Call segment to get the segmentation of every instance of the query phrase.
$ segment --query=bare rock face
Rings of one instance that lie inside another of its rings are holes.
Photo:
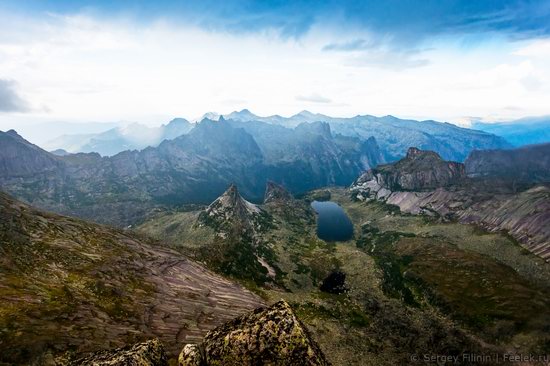
[[[276,365],[281,366],[320,365],[330,365],[317,345],[311,338],[307,330],[296,317],[288,304],[283,300],[267,308],[259,308],[248,314],[235,319],[209,332],[200,345],[186,345],[179,357],[179,366],[217,366]]]
[[[79,360],[67,363],[67,365],[92,366],[167,366],[167,358],[162,344],[157,338],[143,343],[136,344],[130,347],[121,348],[109,351],[99,351]]]
[[[493,177],[520,182],[533,183],[550,182],[550,143],[543,143],[545,144],[532,145],[510,150],[473,150],[465,161],[466,171],[469,176],[476,177]]]

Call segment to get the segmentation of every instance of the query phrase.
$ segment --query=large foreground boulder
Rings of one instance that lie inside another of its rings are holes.
[[[246,315],[237,318],[207,333],[201,345],[186,345],[179,356],[179,366],[237,366],[255,365],[298,366],[303,365],[314,366],[329,365],[318,345],[312,340],[307,330],[296,317],[288,304],[283,300],[267,308],[260,308]]]

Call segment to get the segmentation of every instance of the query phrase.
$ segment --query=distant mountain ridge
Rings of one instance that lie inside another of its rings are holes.
[[[216,121],[223,119],[246,129],[250,133],[261,129],[268,130],[276,140],[280,141],[292,131],[302,125],[324,123],[328,125],[335,137],[338,135],[366,140],[372,137],[376,138],[385,161],[393,161],[405,156],[408,146],[415,146],[422,149],[435,151],[447,160],[463,161],[472,150],[494,149],[507,148],[513,146],[503,138],[487,132],[458,127],[452,124],[433,121],[420,121],[401,119],[391,116],[377,117],[369,115],[359,115],[348,118],[333,117],[304,110],[290,117],[275,115],[263,117],[255,114],[246,109],[223,115],[212,112],[206,113],[197,122],[207,119]],[[62,136],[43,147],[48,150],[64,149],[70,152],[97,152],[105,156],[111,156],[126,150],[140,150],[150,146],[155,147],[165,140],[173,139],[189,132],[195,125],[183,119],[175,119],[167,125],[156,128],[150,128],[136,123],[125,128],[115,128],[99,134],[73,135]],[[248,126],[253,121],[255,126]]]
[[[405,155],[408,147],[414,146],[424,150],[434,150],[446,160],[463,161],[472,150],[497,149],[513,147],[510,143],[503,138],[487,132],[460,127],[449,123],[439,122],[431,120],[421,121],[402,119],[391,116],[378,117],[370,115],[359,115],[347,118],[329,116],[304,110],[290,117],[284,117],[277,115],[263,117],[255,115],[247,109],[221,116],[225,119],[240,122],[260,122],[289,128],[293,128],[305,123],[325,122],[329,124],[333,133],[365,140],[373,136],[378,143],[386,161],[398,160]]]
[[[541,117],[529,117],[511,121],[494,123],[490,123],[476,122],[472,123],[472,128],[484,131],[504,137],[508,141],[515,146],[521,146],[535,144],[546,143],[550,142],[550,116],[543,116]]]
[[[103,156],[112,156],[126,150],[141,150],[147,147],[154,147],[159,145],[163,141],[169,139],[173,139],[189,132],[195,125],[182,118],[175,118],[165,125],[164,124],[159,127],[150,127],[136,123],[121,127],[116,127],[100,133],[94,134],[70,135],[63,135],[44,144],[44,147],[49,150],[63,149],[71,153],[85,152],[83,153],[96,152]]]

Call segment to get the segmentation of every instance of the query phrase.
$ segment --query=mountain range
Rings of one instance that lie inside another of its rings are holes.
[[[204,119],[188,133],[171,140],[165,140],[157,147],[150,147],[140,151],[128,150],[111,157],[102,157],[96,153],[82,153],[59,156],[53,155],[26,141],[14,131],[0,134],[0,187],[7,192],[43,208],[118,225],[128,225],[140,220],[158,206],[209,202],[223,192],[229,183],[235,182],[249,199],[260,200],[263,196],[265,184],[269,179],[284,183],[296,194],[317,187],[331,185],[348,185],[363,171],[380,163],[383,159],[374,137],[364,141],[358,138],[334,136],[328,123],[302,124],[293,130],[264,124],[255,129],[253,122],[245,128],[232,121],[213,121]],[[280,137],[270,137],[274,131],[279,131]]]
[[[165,366],[168,361],[182,365],[240,364],[266,360],[282,364],[388,365],[407,364],[417,350],[446,355],[520,353],[544,354],[548,351],[550,258],[550,186],[550,143],[513,149],[482,149],[501,140],[490,134],[450,129],[460,135],[446,136],[438,123],[426,123],[442,133],[429,135],[454,155],[471,149],[463,163],[444,159],[438,152],[409,147],[404,158],[396,160],[380,147],[377,137],[335,133],[341,122],[314,121],[319,116],[303,113],[295,127],[281,119],[271,122],[248,120],[250,113],[197,122],[189,132],[140,150],[127,150],[109,157],[94,153],[52,154],[25,140],[16,131],[0,132],[0,188],[11,195],[0,193],[0,362],[62,365],[137,362]],[[320,223],[311,203],[330,199],[349,219],[353,234],[344,242],[323,241],[317,235]],[[467,150],[456,150],[448,140],[473,138]],[[41,210],[45,209],[120,227],[118,229]],[[268,303],[271,307],[251,310]]]
[[[360,115],[349,118],[339,118],[303,111],[290,117],[284,117],[277,115],[265,117],[258,116],[245,109],[224,115],[213,113],[206,113],[197,123],[205,119],[217,121],[221,118],[246,129],[258,139],[264,137],[265,143],[273,139],[273,145],[270,150],[278,149],[277,142],[288,141],[293,132],[300,125],[324,122],[329,125],[333,134],[365,140],[374,137],[378,143],[385,161],[393,161],[403,157],[410,146],[436,151],[447,160],[463,161],[472,149],[495,149],[511,147],[512,145],[501,137],[487,132],[463,128],[447,123],[432,121],[420,121],[401,119],[392,116],[378,117],[367,115]],[[111,156],[126,150],[143,149],[149,146],[158,146],[164,139],[172,139],[188,132],[196,125],[179,118],[158,128],[152,128],[137,124],[114,128],[99,134],[73,135],[64,135],[41,146],[48,150],[62,149],[72,153],[81,152],[96,152],[103,156]]]
[[[543,116],[541,117],[529,117],[510,121],[494,123],[485,123],[477,121],[472,124],[472,128],[500,136],[504,138],[514,146],[519,146],[549,142],[550,142],[550,116]]]

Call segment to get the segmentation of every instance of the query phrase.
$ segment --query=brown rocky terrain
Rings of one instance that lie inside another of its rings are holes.
[[[0,362],[20,364],[43,361],[67,350],[74,354],[118,347],[152,338],[159,338],[164,344],[169,357],[176,357],[184,343],[199,341],[210,329],[263,304],[262,299],[241,287],[215,274],[177,252],[133,234],[94,224],[37,210],[0,193],[0,350]]]
[[[357,199],[365,201],[378,200],[398,207],[405,213],[433,215],[448,219],[455,219],[464,223],[473,223],[492,231],[505,230],[529,250],[545,259],[550,259],[550,186],[544,183],[524,185],[523,191],[518,192],[516,184],[500,176],[467,177],[464,172],[468,170],[460,163],[446,162],[433,152],[424,152],[411,148],[407,157],[398,162],[370,170],[362,175],[350,188],[353,196]]]

